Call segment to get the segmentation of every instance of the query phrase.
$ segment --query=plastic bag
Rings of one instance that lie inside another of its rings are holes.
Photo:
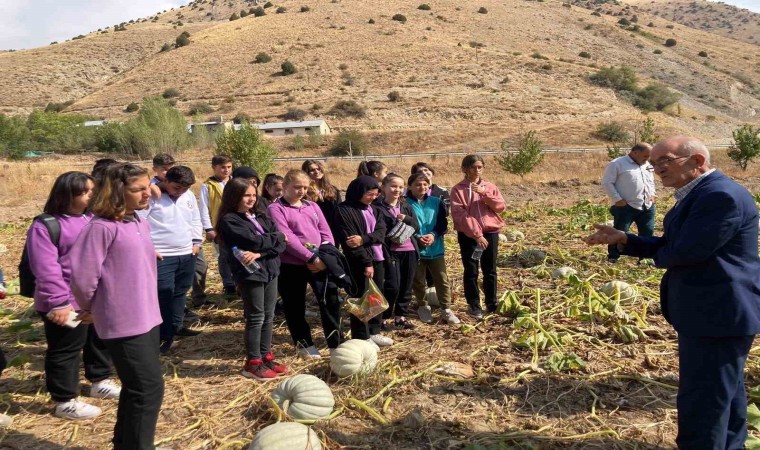
[[[344,304],[344,308],[350,313],[365,323],[377,316],[387,309],[389,305],[382,293],[371,277],[368,281],[368,288],[361,298],[349,298]]]

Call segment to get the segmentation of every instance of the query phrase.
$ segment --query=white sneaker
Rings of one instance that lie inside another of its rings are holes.
[[[13,418],[5,414],[0,413],[0,428],[6,428],[13,424]]]
[[[117,399],[120,397],[121,387],[117,385],[113,379],[107,379],[97,382],[93,382],[90,389],[90,397],[94,398],[111,399]]]
[[[307,347],[299,347],[297,351],[298,356],[308,359],[317,359],[321,358],[321,355],[317,349],[313,346]]]
[[[380,347],[391,346],[394,342],[391,338],[378,334],[374,334],[376,335],[371,335],[369,340],[374,343],[378,346]]]
[[[452,310],[448,309],[445,309],[442,313],[442,319],[448,323],[449,324],[458,324],[460,323],[460,319],[454,314]]]
[[[430,306],[420,306],[417,311],[419,319],[424,323],[431,323],[433,319],[432,317],[432,313],[431,308]]]
[[[99,407],[83,402],[77,399],[73,399],[67,402],[57,402],[56,405],[54,415],[58,417],[75,420],[80,419],[88,419],[96,417],[100,415],[102,411]]]

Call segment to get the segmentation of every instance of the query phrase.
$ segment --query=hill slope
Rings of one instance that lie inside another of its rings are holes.
[[[360,2],[311,0],[308,12],[299,12],[303,4],[284,0],[276,4],[288,10],[280,15],[269,7],[265,16],[228,21],[229,14],[254,7],[253,2],[238,0],[216,5],[204,0],[159,16],[159,21],[134,25],[124,32],[95,36],[42,49],[0,55],[0,75],[9,76],[5,62],[40,67],[43,60],[60,60],[62,49],[77,46],[78,60],[61,61],[51,72],[71,71],[67,66],[97,65],[96,80],[88,84],[81,75],[71,77],[69,92],[85,94],[68,110],[119,119],[126,104],[173,87],[180,91],[177,106],[185,110],[197,102],[210,103],[216,116],[247,112],[258,120],[275,120],[289,108],[300,108],[321,116],[339,99],[353,99],[368,109],[367,119],[339,120],[334,124],[377,129],[484,128],[490,133],[531,128],[555,128],[585,135],[601,121],[640,117],[640,113],[610,90],[592,86],[586,78],[600,66],[630,64],[643,79],[640,84],[656,80],[683,94],[679,114],[659,119],[668,127],[709,137],[724,137],[738,122],[755,120],[760,106],[759,46],[678,25],[639,10],[639,23],[655,25],[633,33],[616,24],[620,16],[592,16],[591,11],[551,1],[541,2],[482,0],[478,5],[446,0],[430,3],[431,11],[419,10],[417,2],[368,0]],[[12,84],[0,86],[0,98],[6,98],[7,107],[20,109],[42,104],[53,95],[50,79],[18,76]],[[191,32],[191,45],[158,54],[158,47],[186,29]],[[135,40],[138,50],[127,56],[116,56],[109,49]],[[300,70],[294,75],[281,77],[279,65],[288,59]],[[251,64],[257,52],[266,52],[274,58],[267,64]],[[128,70],[107,74],[112,61],[123,61]],[[390,103],[386,94],[398,90],[403,101]],[[678,39],[675,48],[662,45],[666,38]],[[391,19],[395,13],[406,16],[405,24]],[[183,20],[184,26],[174,29],[177,20]],[[477,13],[480,6],[487,8],[487,14]],[[583,50],[590,58],[578,57]],[[697,55],[706,50],[707,59]]]

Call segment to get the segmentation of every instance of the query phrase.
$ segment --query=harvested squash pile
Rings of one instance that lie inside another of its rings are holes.
[[[282,316],[275,319],[274,348],[277,358],[290,366],[291,373],[272,382],[261,383],[241,377],[243,320],[240,301],[200,310],[202,335],[180,341],[172,354],[164,359],[166,392],[157,432],[157,445],[184,450],[226,449],[277,450],[368,448],[504,449],[508,448],[649,449],[673,447],[676,425],[677,358],[674,332],[661,316],[657,290],[662,271],[626,257],[609,266],[604,248],[589,248],[580,242],[593,223],[608,221],[606,206],[582,202],[564,208],[530,204],[507,211],[504,235],[500,242],[498,311],[480,321],[467,317],[461,282],[461,265],[455,234],[446,235],[446,250],[455,310],[462,320],[462,325],[422,324],[413,316],[417,329],[389,331],[396,344],[381,350],[365,341],[347,341],[329,356],[316,317],[309,318],[322,360],[297,359]],[[44,349],[39,326],[26,299],[12,295],[3,301],[1,343],[14,365],[4,373],[0,405],[16,418],[12,430],[0,433],[0,448],[69,448],[102,449],[111,436],[116,403],[94,400],[105,412],[99,420],[79,425],[51,417],[42,373]],[[760,386],[758,351],[753,351],[748,362],[748,388]],[[16,253],[23,228],[1,230],[0,241]]]

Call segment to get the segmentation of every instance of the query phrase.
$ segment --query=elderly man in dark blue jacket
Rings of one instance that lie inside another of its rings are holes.
[[[596,233],[583,240],[590,245],[600,244],[617,245],[622,254],[654,259],[656,266],[667,269],[661,281],[660,295],[663,314],[678,333],[679,355],[678,429],[677,444],[681,449],[743,449],[747,434],[746,426],[747,402],[743,378],[743,369],[755,334],[760,332],[760,260],[758,256],[758,210],[750,193],[720,172],[710,168],[710,155],[704,144],[694,138],[678,137],[662,141],[652,149],[650,160],[665,187],[675,188],[676,205],[665,215],[663,237],[643,237],[625,233],[603,225],[595,225]]]

